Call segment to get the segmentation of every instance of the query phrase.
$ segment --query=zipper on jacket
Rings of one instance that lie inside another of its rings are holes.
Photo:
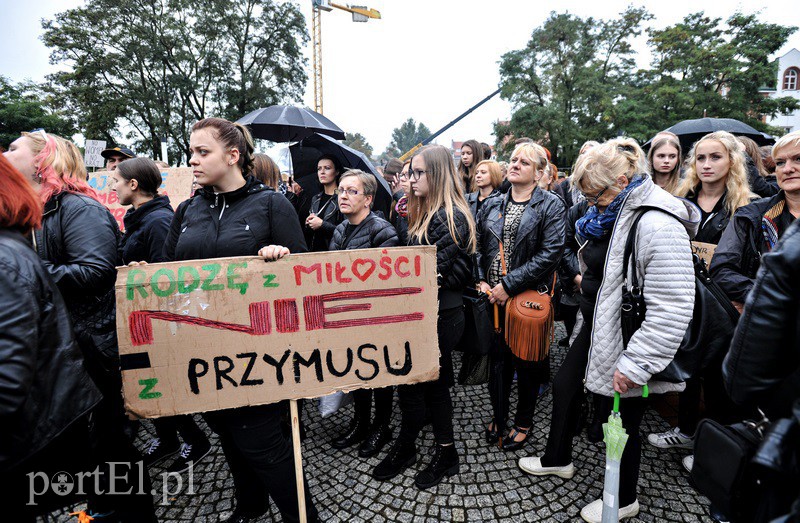
[[[221,222],[222,216],[223,218],[224,211],[226,207],[226,202],[224,194],[222,197],[222,204],[218,220],[219,221]]]

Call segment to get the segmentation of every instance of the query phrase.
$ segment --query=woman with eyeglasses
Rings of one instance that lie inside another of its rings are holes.
[[[464,319],[462,289],[471,283],[471,254],[476,248],[475,227],[470,210],[457,183],[451,156],[446,148],[437,145],[423,147],[412,159],[409,172],[411,193],[409,197],[412,211],[409,215],[409,245],[435,245],[437,249],[437,274],[439,291],[438,344],[440,355],[440,370],[438,379],[434,381],[398,387],[402,418],[399,436],[387,455],[373,471],[373,477],[380,480],[388,480],[398,475],[417,460],[416,440],[425,422],[426,410],[430,412],[435,440],[433,456],[425,468],[415,476],[415,485],[421,489],[431,488],[447,476],[459,473],[459,457],[454,444],[452,402],[449,388],[454,384],[451,351],[463,333]]]
[[[694,299],[695,279],[689,240],[695,233],[700,221],[700,212],[693,204],[676,198],[656,186],[646,171],[647,167],[645,155],[633,139],[618,138],[592,148],[578,158],[572,181],[585,195],[590,209],[575,225],[582,246],[578,255],[582,270],[580,307],[585,323],[566,356],[553,382],[553,413],[544,456],[523,458],[518,462],[521,470],[534,475],[554,475],[569,479],[576,473],[572,460],[572,443],[579,415],[583,388],[609,399],[619,392],[622,422],[629,436],[622,458],[619,491],[619,519],[626,519],[638,514],[637,488],[641,450],[640,426],[648,403],[642,396],[642,385],[649,385],[651,393],[659,394],[682,389],[682,385],[660,381],[652,377],[667,367],[674,357],[691,321]],[[623,283],[635,271],[646,301],[647,311],[644,322],[623,347],[620,306]],[[636,261],[629,266],[627,275],[623,274],[625,245],[636,219],[640,219],[635,233]],[[601,523],[603,500],[598,499],[583,508],[580,515],[585,521]]]
[[[392,224],[376,215],[371,209],[378,185],[374,176],[359,170],[349,170],[342,174],[337,191],[340,210],[346,219],[335,228],[329,251],[393,247],[398,245],[397,235]],[[394,387],[387,387],[379,389],[360,389],[353,392],[355,416],[347,431],[334,439],[331,444],[334,448],[341,449],[360,443],[358,454],[362,457],[370,457],[378,453],[391,440],[392,434],[390,427]],[[375,420],[370,424],[373,396],[375,400]]]
[[[126,432],[127,424],[121,394],[121,377],[116,330],[116,300],[115,295],[116,267],[119,263],[118,253],[119,227],[111,214],[97,199],[96,192],[89,186],[82,154],[72,142],[43,131],[22,134],[4,154],[7,160],[26,177],[37,191],[44,208],[41,228],[34,231],[31,237],[34,247],[48,272],[57,285],[70,312],[75,338],[84,355],[88,372],[103,394],[103,400],[95,412],[95,456],[104,469],[106,483],[100,486],[104,492],[109,493],[108,463],[121,461],[134,463],[142,459]],[[149,486],[146,495],[131,494],[126,496],[93,494],[89,504],[94,513],[108,513],[135,521],[155,521]],[[139,485],[138,474],[131,477],[131,485]],[[141,480],[149,485],[149,475],[143,474]]]
[[[395,205],[395,219],[393,223],[397,232],[398,238],[401,245],[407,245],[408,241],[408,230],[409,198],[411,195],[411,189],[409,172],[410,168],[410,160],[406,160],[403,164],[401,169],[397,176],[399,184],[403,192],[403,196],[399,197]]]
[[[334,229],[341,223],[344,218],[339,210],[336,190],[339,179],[343,169],[337,157],[330,155],[322,155],[318,161],[317,166],[317,175],[323,190],[312,198],[310,213],[304,222],[308,232],[306,237],[310,252],[318,252],[328,250]]]
[[[486,199],[494,196],[501,195],[497,188],[502,184],[503,179],[500,166],[497,162],[489,160],[484,160],[477,164],[475,171],[475,186],[476,190],[466,195],[466,199],[474,218],[477,217],[478,212]]]
[[[544,148],[535,143],[523,143],[516,147],[510,160],[507,178],[511,184],[511,189],[504,197],[488,199],[478,214],[477,227],[479,242],[477,268],[480,290],[490,295],[490,301],[503,307],[511,297],[529,289],[538,289],[542,292],[552,293],[554,276],[563,252],[565,228],[565,205],[559,197],[538,187],[537,183],[549,166]],[[492,354],[493,366],[501,367],[500,375],[491,372],[489,388],[492,405],[495,411],[502,409],[505,418],[508,410],[512,381],[516,372],[519,391],[513,428],[506,435],[506,427],[497,425],[494,419],[488,424],[485,435],[488,444],[499,445],[503,450],[512,451],[522,448],[526,442],[531,428],[540,385],[549,379],[549,357],[537,362],[525,361],[514,355],[509,347],[504,344]],[[501,309],[500,325],[504,323],[504,309]]]
[[[165,257],[171,261],[197,260],[238,256],[260,256],[269,262],[293,253],[301,253],[307,250],[294,208],[284,196],[269,189],[250,174],[253,167],[253,140],[246,127],[220,118],[206,118],[194,124],[190,137],[190,164],[201,188],[193,196],[178,206],[165,243]],[[285,402],[208,412],[203,415],[209,425],[219,436],[234,482],[236,507],[228,522],[242,523],[260,518],[269,508],[269,495],[276,504],[284,521],[299,521],[297,488],[291,440],[283,429],[282,419],[286,409]],[[307,488],[305,493],[308,521],[316,521],[318,515]]]

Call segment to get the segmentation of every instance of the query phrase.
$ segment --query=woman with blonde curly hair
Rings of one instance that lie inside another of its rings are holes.
[[[755,198],[749,186],[743,146],[737,138],[728,132],[719,131],[704,136],[695,143],[688,157],[685,177],[675,192],[675,196],[684,197],[699,207],[702,217],[698,231],[692,242],[697,253],[713,253],[734,213]],[[678,426],[668,431],[648,435],[648,442],[658,448],[692,448],[694,433],[700,420],[700,401],[701,379],[698,377],[687,381],[685,390],[680,393]],[[705,400],[706,416],[724,424],[736,421],[731,406],[723,387],[720,361],[709,364],[702,378]],[[694,457],[684,457],[685,468],[690,469]]]

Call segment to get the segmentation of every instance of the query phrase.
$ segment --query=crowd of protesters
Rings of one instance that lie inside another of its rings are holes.
[[[692,448],[704,401],[703,416],[729,425],[763,413],[772,420],[800,418],[800,278],[798,273],[800,246],[800,132],[787,134],[766,152],[748,139],[721,132],[706,135],[684,152],[677,135],[659,132],[647,153],[631,138],[585,143],[568,180],[561,180],[548,150],[526,137],[518,140],[507,164],[493,162],[491,148],[473,139],[462,143],[458,165],[444,146],[425,146],[406,161],[391,160],[382,171],[393,193],[390,209],[374,209],[379,183],[373,174],[346,168],[335,155],[319,157],[317,194],[284,178],[270,157],[254,153],[253,139],[245,126],[210,117],[191,127],[191,165],[198,189],[174,211],[168,197],[159,194],[161,165],[119,146],[103,152],[119,202],[130,207],[124,218],[124,235],[90,186],[80,152],[72,142],[42,130],[22,133],[0,160],[0,274],[4,287],[0,307],[0,422],[0,488],[9,496],[17,520],[28,521],[59,504],[57,495],[33,507],[26,505],[29,472],[99,468],[99,485],[115,479],[109,463],[144,463],[147,468],[173,457],[169,471],[180,473],[209,454],[212,445],[191,415],[156,419],[155,434],[141,449],[133,445],[139,426],[124,417],[117,341],[114,284],[118,265],[257,255],[270,262],[295,253],[427,245],[437,247],[439,376],[430,382],[354,392],[353,418],[328,443],[340,452],[356,446],[359,458],[381,457],[371,476],[388,481],[416,463],[415,486],[428,489],[461,471],[450,388],[455,385],[452,352],[459,347],[466,324],[464,289],[478,289],[498,311],[497,325],[507,324],[505,306],[528,289],[553,296],[557,318],[565,322],[567,354],[552,378],[553,405],[544,455],[519,457],[521,473],[570,479],[576,470],[572,455],[586,403],[594,406],[586,437],[599,442],[602,418],[616,393],[629,439],[622,456],[619,519],[638,515],[642,419],[649,405],[645,385],[653,395],[679,391],[679,424],[668,432],[646,435],[647,443],[659,448]],[[284,402],[204,413],[203,419],[217,435],[235,483],[235,513],[226,521],[247,522],[262,516],[272,498],[285,521],[299,521],[294,458]],[[520,452],[531,437],[538,394],[550,380],[550,358],[526,359],[507,338],[496,343],[487,357],[493,369],[487,388],[493,413],[486,413],[485,434],[471,435],[508,452]],[[696,295],[692,243],[711,249],[710,274],[740,318],[729,349],[681,383],[663,380],[660,374],[672,363],[691,324]],[[86,513],[100,522],[156,521],[148,472],[132,467],[130,496],[88,494]],[[800,492],[796,475],[773,492],[751,492],[749,518],[763,522],[789,514]],[[632,337],[623,335],[621,306],[631,278],[643,290],[646,314]],[[792,461],[796,474],[800,426],[774,447],[775,460]],[[420,452],[416,443],[425,424],[431,423],[435,442],[431,452]],[[589,522],[601,522],[603,499],[585,505],[580,516]],[[308,521],[320,518],[311,491],[305,492]],[[391,422],[395,391],[401,415],[397,432]],[[514,380],[518,390],[516,406],[508,405]],[[712,507],[718,521],[737,518]],[[687,454],[683,465],[691,471],[697,456]]]

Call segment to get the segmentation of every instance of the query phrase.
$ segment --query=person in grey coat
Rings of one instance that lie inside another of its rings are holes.
[[[691,319],[694,302],[694,274],[690,244],[700,222],[700,211],[691,203],[676,198],[655,185],[645,170],[644,154],[633,139],[619,138],[593,148],[579,158],[573,175],[575,186],[581,190],[591,208],[575,225],[581,246],[578,256],[581,267],[581,309],[585,323],[553,383],[554,408],[545,456],[524,458],[519,463],[521,470],[536,475],[557,475],[568,479],[575,473],[570,451],[582,388],[606,397],[621,393],[621,417],[629,436],[622,459],[619,498],[620,520],[638,515],[637,487],[641,447],[640,426],[647,403],[641,398],[643,385],[648,384],[654,394],[682,390],[683,384],[660,382],[651,378],[672,362]],[[625,244],[634,221],[642,213],[636,236],[637,260],[629,266],[629,273],[636,270],[643,292],[647,313],[641,327],[632,335],[626,350],[623,346],[621,323],[621,306]],[[600,522],[603,502],[597,499],[582,509],[581,516],[585,521]]]

